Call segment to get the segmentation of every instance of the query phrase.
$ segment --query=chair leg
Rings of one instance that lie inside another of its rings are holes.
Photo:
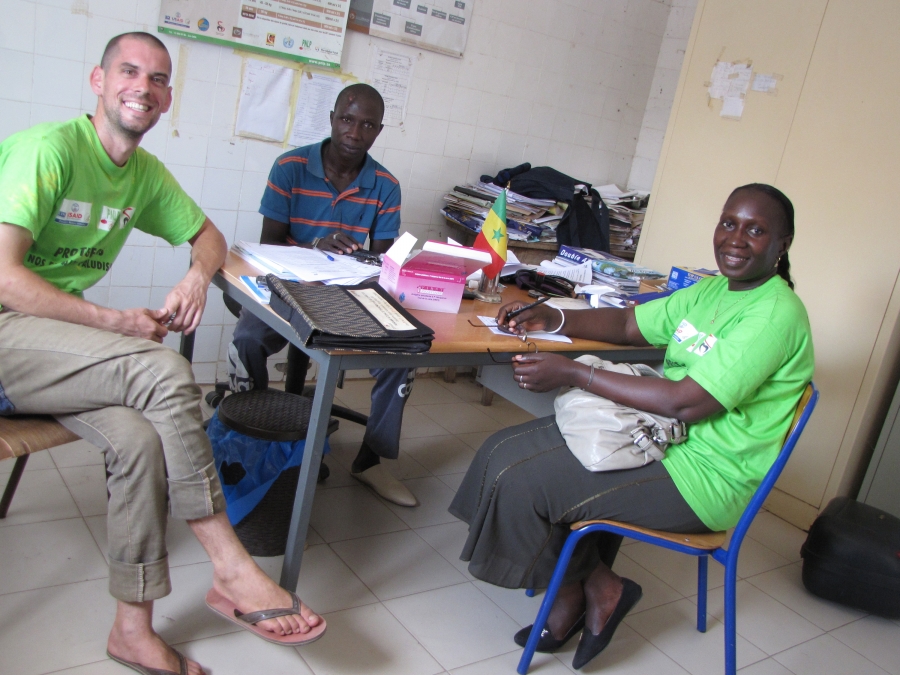
[[[517,668],[518,675],[526,675],[529,668],[543,629],[546,624],[557,593],[562,584],[563,579],[576,544],[587,532],[577,530],[569,534],[555,568],[543,600]]]
[[[705,634],[707,625],[707,603],[708,555],[698,556],[698,587],[697,630]]]
[[[17,457],[2,497],[0,500],[0,519],[4,519],[7,515],[8,510],[30,455],[26,455],[28,454]]]
[[[725,574],[724,600],[725,648],[725,675],[736,675],[736,562],[732,565],[726,565]]]

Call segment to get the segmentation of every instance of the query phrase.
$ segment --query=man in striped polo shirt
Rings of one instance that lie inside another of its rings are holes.
[[[369,238],[369,251],[383,254],[399,234],[401,198],[399,182],[367,153],[383,127],[384,102],[379,93],[370,85],[354,84],[342,90],[331,113],[332,135],[319,143],[295,149],[279,157],[271,170],[260,208],[263,219],[261,243],[315,248],[333,254],[348,254],[361,248]],[[396,459],[399,453],[399,439],[403,410],[412,386],[415,369],[376,369],[369,372],[377,379],[371,394],[372,404],[365,436],[352,468],[352,475],[389,501],[404,506],[417,506],[416,497],[380,463],[381,459]],[[228,354],[229,380],[233,392],[268,387],[267,358],[284,347],[287,341],[248,311],[241,313]]]

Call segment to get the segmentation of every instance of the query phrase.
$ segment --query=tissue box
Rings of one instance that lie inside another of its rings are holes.
[[[442,242],[428,241],[422,250],[407,258],[402,246],[395,252],[393,246],[385,255],[378,283],[405,308],[450,313],[458,313],[467,276],[490,263],[490,254],[467,247],[449,245]]]

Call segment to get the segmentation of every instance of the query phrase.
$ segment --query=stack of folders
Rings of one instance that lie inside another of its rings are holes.
[[[268,274],[266,280],[271,292],[270,307],[293,327],[305,346],[318,349],[363,351],[393,354],[415,354],[429,351],[435,331],[416,319],[374,281],[354,286],[329,286],[307,285]]]
[[[529,198],[509,190],[507,194],[507,232],[510,240],[529,241],[555,241],[555,228],[562,216],[563,211],[554,200]],[[502,188],[492,184],[479,182],[463,186],[457,186],[443,197],[447,205],[441,212],[445,218],[466,227],[474,232],[480,231],[486,217]]]

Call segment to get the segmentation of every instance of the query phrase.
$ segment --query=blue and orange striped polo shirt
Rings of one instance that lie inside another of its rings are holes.
[[[280,156],[272,167],[259,211],[262,215],[290,225],[291,238],[300,243],[310,242],[317,237],[324,237],[341,230],[363,244],[368,239],[392,239],[398,237],[400,226],[401,192],[398,180],[368,154],[359,175],[348,188],[339,194],[325,175],[322,159],[322,147],[330,138],[319,143],[297,148]]]

